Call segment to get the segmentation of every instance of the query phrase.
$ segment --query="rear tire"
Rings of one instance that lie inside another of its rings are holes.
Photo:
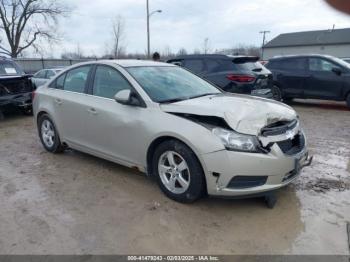
[[[65,148],[63,144],[61,142],[56,128],[53,122],[47,114],[46,114],[39,116],[38,123],[38,130],[40,139],[42,143],[42,144],[46,150],[52,153],[59,153],[63,152]]]
[[[273,97],[272,95],[272,98],[277,101],[282,101],[282,94],[280,88],[276,85],[274,85],[271,89]]]
[[[27,116],[33,116],[33,110],[31,105],[30,107],[26,107],[21,109],[22,113]]]
[[[201,165],[194,152],[187,146],[181,142],[176,140],[168,140],[158,146],[155,151],[152,162],[152,169],[154,170],[154,174],[158,184],[163,193],[171,199],[183,203],[191,203],[197,200],[203,196],[205,192],[205,176]]]
[[[346,100],[348,108],[350,109],[350,92],[347,97],[347,100]]]

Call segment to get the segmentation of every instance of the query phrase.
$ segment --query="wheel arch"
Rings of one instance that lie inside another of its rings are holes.
[[[147,171],[147,175],[151,176],[151,178],[154,174],[154,171],[152,167],[152,158],[155,151],[158,146],[162,143],[169,140],[175,140],[185,145],[190,148],[199,162],[201,166],[203,173],[204,176],[205,190],[207,193],[207,182],[205,172],[205,166],[203,162],[196,151],[197,150],[194,150],[193,146],[179,138],[174,136],[168,135],[164,135],[154,139],[149,146],[147,152],[146,159],[147,165],[146,169]]]

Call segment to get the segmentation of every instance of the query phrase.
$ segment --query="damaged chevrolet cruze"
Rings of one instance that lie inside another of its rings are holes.
[[[287,105],[270,100],[226,93],[199,77],[177,66],[156,62],[133,60],[111,60],[84,63],[76,65],[62,72],[47,84],[37,89],[34,95],[34,113],[41,141],[46,150],[55,153],[62,152],[68,147],[139,170],[155,178],[161,189],[169,198],[181,202],[192,202],[205,195],[227,197],[242,197],[263,195],[287,185],[295,179],[302,168],[310,164],[312,159],[308,154],[305,136],[301,128],[296,112]]]

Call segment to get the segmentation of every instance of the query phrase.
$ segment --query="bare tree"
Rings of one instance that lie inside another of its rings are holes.
[[[175,55],[172,51],[169,45],[166,45],[161,53],[161,56],[162,60],[167,60],[174,57]]]
[[[184,48],[180,48],[178,52],[177,53],[178,56],[185,55],[187,55],[187,50]]]
[[[125,54],[125,47],[123,46],[123,42],[125,39],[125,21],[122,16],[118,15],[113,21],[112,23],[113,39],[113,45],[112,52],[114,56],[114,58],[120,58],[120,56]]]
[[[201,53],[200,49],[196,48],[195,50],[194,48],[193,54],[201,54]]]
[[[57,0],[0,0],[0,31],[2,34],[2,39],[5,38],[7,42],[0,41],[0,53],[15,57],[19,56],[23,51],[32,46],[37,51],[39,48],[39,43],[45,41],[57,41],[58,39],[57,30],[58,18],[69,13],[69,8]]]

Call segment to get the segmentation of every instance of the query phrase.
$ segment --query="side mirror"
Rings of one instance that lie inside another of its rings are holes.
[[[127,89],[126,89],[118,92],[114,97],[115,101],[121,104],[125,105],[138,106],[142,106],[142,104],[139,99],[135,94],[133,94],[131,90]]]
[[[117,93],[114,98],[118,103],[126,105],[130,101],[131,91],[126,89],[127,90],[122,90]]]
[[[340,76],[342,73],[341,69],[337,67],[333,67],[332,69],[332,73],[333,71],[336,75]]]

